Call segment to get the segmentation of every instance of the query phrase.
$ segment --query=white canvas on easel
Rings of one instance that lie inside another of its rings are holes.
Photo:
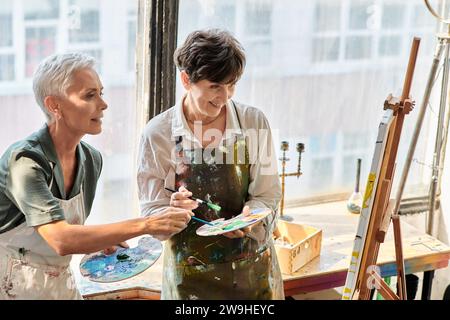
[[[385,111],[380,123],[373,157],[364,195],[362,207],[356,235],[352,252],[350,264],[343,292],[342,300],[347,300],[352,299],[360,270],[362,252],[366,238],[375,196],[375,192],[377,188],[382,163],[389,131],[389,128],[393,119],[393,110],[390,109]]]

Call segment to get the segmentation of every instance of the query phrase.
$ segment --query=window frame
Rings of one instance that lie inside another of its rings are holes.
[[[143,66],[138,65],[137,74],[138,80],[143,79],[145,82],[142,88],[138,88],[138,103],[144,103],[146,115],[145,118],[149,120],[174,105],[175,101],[176,73],[176,68],[172,58],[176,48],[178,25],[178,18],[179,0],[139,0],[138,27],[138,34],[142,31],[145,36],[142,44],[138,45],[138,60],[142,59]],[[142,94],[139,93],[143,89]]]

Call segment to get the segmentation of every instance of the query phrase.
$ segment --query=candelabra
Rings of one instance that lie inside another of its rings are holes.
[[[290,173],[286,173],[286,162],[290,160],[290,159],[286,157],[286,153],[289,149],[289,143],[286,141],[281,141],[281,151],[284,153],[280,159],[282,166],[282,172],[279,176],[281,177],[281,182],[282,192],[280,206],[280,219],[287,221],[292,221],[293,219],[292,217],[284,215],[284,208],[285,186],[285,178],[291,176],[296,176],[298,179],[302,175],[301,168],[301,155],[304,151],[305,147],[303,143],[296,143],[296,150],[298,153],[298,160],[297,171]]]

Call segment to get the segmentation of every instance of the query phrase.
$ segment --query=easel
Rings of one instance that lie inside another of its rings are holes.
[[[369,283],[373,285],[385,299],[406,299],[406,286],[402,245],[399,215],[394,210],[397,201],[402,199],[389,199],[391,191],[395,170],[397,152],[405,115],[412,110],[413,102],[408,98],[411,86],[420,39],[414,38],[410,54],[405,80],[401,97],[397,99],[390,94],[384,104],[384,110],[390,109],[393,110],[393,119],[389,127],[387,140],[381,164],[368,227],[356,280],[356,284],[352,299],[370,300],[372,288]],[[391,220],[393,224],[397,268],[398,284],[398,295],[385,283],[376,269],[372,267],[376,265],[380,244],[383,243]]]

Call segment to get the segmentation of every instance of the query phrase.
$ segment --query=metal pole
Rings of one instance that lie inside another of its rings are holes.
[[[436,196],[438,185],[438,180],[440,169],[440,164],[442,145],[442,136],[445,114],[446,102],[448,89],[449,53],[449,48],[448,43],[446,38],[445,43],[445,56],[442,81],[440,105],[438,119],[436,134],[435,147],[433,158],[433,164],[432,168],[433,172],[430,186],[429,199],[429,210],[427,228],[427,234],[433,235],[434,218],[436,203]]]
[[[396,195],[396,203],[393,212],[394,216],[398,214],[401,200],[406,182],[407,178],[414,154],[421,129],[425,115],[425,114],[431,93],[434,81],[440,61],[444,46],[444,39],[439,39],[436,49],[432,65],[427,82],[425,92],[423,97],[414,131],[405,162]]]
[[[443,131],[443,135],[442,148],[440,160],[441,166],[444,166],[445,162],[446,149],[448,138],[448,134],[450,122],[450,110],[449,103],[450,91],[448,91],[447,94],[447,100],[446,115],[444,123]],[[437,196],[439,197],[441,194],[441,185],[443,169],[439,171]]]

